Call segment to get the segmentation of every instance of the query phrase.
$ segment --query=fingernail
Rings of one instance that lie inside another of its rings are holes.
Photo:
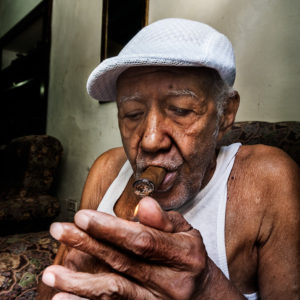
[[[51,287],[54,287],[55,283],[55,277],[53,273],[48,272],[44,272],[42,279],[43,282],[47,285]]]
[[[80,212],[75,215],[75,224],[82,229],[85,230],[88,228],[88,225],[90,221],[90,217],[84,213],[82,212]]]
[[[60,223],[56,222],[57,223],[53,223],[50,227],[50,232],[53,237],[58,240],[60,239],[63,233],[63,227]]]

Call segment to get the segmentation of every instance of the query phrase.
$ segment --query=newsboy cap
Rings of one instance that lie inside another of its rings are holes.
[[[218,72],[220,76],[229,86],[233,86],[236,72],[234,54],[231,42],[229,41],[227,37],[208,25],[195,21],[185,19],[169,18],[157,21],[145,27],[134,36],[121,51],[117,56],[109,58],[103,61],[93,70],[88,79],[87,84],[88,93],[94,98],[100,101],[114,101],[116,98],[116,86],[117,80],[121,73],[130,67],[145,66],[206,67],[214,69]]]

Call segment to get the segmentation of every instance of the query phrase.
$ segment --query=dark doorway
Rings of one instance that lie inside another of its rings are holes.
[[[148,4],[148,0],[132,0],[128,1],[120,0],[104,0],[103,5],[102,37],[101,60],[118,54],[123,47],[139,30],[145,26],[147,22]]]
[[[50,24],[52,1],[44,0],[0,39],[1,62],[0,83],[0,144],[4,144],[17,137],[35,134],[46,134],[47,98],[50,46]]]

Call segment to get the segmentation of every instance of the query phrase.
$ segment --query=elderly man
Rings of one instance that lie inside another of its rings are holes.
[[[75,223],[54,223],[51,228],[51,234],[65,245],[60,248],[54,265],[45,270],[42,280],[45,284],[60,291],[53,299],[116,299],[255,299],[300,299],[300,246],[299,171],[295,163],[284,153],[278,149],[261,145],[247,146],[235,144],[217,149],[217,144],[233,124],[239,104],[239,94],[232,88],[235,77],[235,66],[232,45],[226,37],[205,24],[181,19],[166,19],[154,23],[141,30],[116,57],[105,60],[93,71],[88,82],[88,90],[91,96],[101,101],[116,100],[123,148],[112,149],[98,158],[92,167],[84,188],[80,212],[75,215]],[[149,166],[161,166],[165,171],[162,181],[154,192],[140,201],[134,223],[132,216],[138,202],[134,196],[124,197],[131,182]],[[40,288],[40,299],[46,299],[49,295],[44,285]]]

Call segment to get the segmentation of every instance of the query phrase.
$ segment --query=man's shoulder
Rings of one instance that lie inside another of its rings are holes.
[[[123,147],[116,147],[118,148],[113,148],[108,150],[100,155],[95,161],[93,165],[93,167],[97,168],[98,169],[107,168],[112,170],[110,171],[115,171],[116,169],[120,169],[126,161],[127,159],[125,152]]]
[[[285,277],[287,273],[293,281],[297,276],[297,259],[299,251],[300,201],[300,190],[299,186],[300,178],[298,166],[285,152],[277,148],[262,145],[240,146],[228,183],[228,188],[226,212],[226,249],[231,279],[235,282],[240,282],[241,274],[246,274],[245,278],[250,282],[257,276],[257,269],[260,277],[268,278],[269,274],[280,274]],[[271,287],[259,286],[261,293]]]
[[[125,152],[122,146],[117,148],[113,148],[109,150],[108,150],[99,156],[95,161],[91,169],[90,173],[96,173],[98,178],[101,178],[102,182],[106,185],[111,183],[118,174],[120,170],[126,161],[127,159]]]
[[[283,151],[277,148],[263,145],[241,146],[236,156],[236,159],[228,183],[227,219],[226,219],[228,231],[227,234],[230,237],[234,236],[233,240],[237,240],[242,241],[246,237],[254,243],[258,242],[262,244],[268,240],[272,231],[280,225],[287,227],[288,219],[285,217],[290,215],[293,222],[299,222],[300,190],[299,186],[300,178],[299,169],[296,163]],[[235,230],[239,226],[239,231]]]
[[[244,180],[241,182],[245,188],[249,187],[251,190],[250,194],[261,199],[262,205],[271,206],[278,209],[282,206],[287,204],[287,201],[296,201],[295,198],[299,197],[299,188],[300,174],[298,165],[290,157],[287,153],[278,148],[264,145],[248,145],[246,146],[241,146],[236,158],[238,172],[239,174],[243,173]]]
[[[96,209],[98,206],[100,201],[108,188],[113,181],[117,176],[120,170],[126,161],[127,159],[124,149],[121,147],[117,148],[114,148],[107,151],[102,154],[96,159],[91,168],[88,175],[83,192],[81,206],[81,208],[87,208]]]
[[[264,175],[264,179],[268,181],[268,179],[271,181],[280,177],[281,179],[284,174],[288,175],[291,171],[293,173],[299,171],[297,164],[291,159],[289,155],[282,150],[278,148],[270,146],[263,145],[245,145],[241,146],[237,156],[240,167],[247,167],[243,170],[248,171],[253,171],[259,177]]]

